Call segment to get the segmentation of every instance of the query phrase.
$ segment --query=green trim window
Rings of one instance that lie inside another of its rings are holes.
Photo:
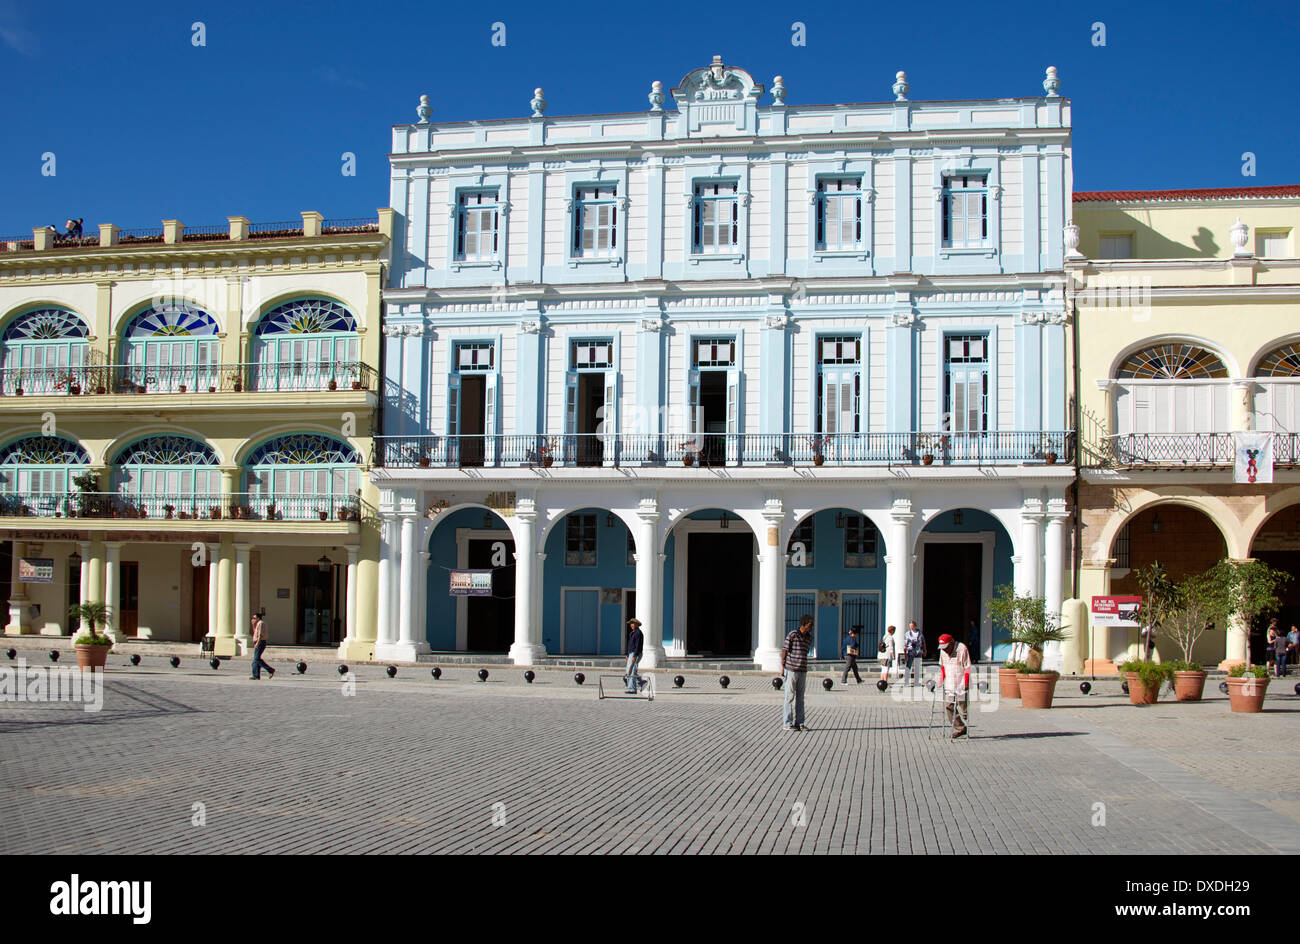
[[[84,367],[89,361],[89,329],[81,318],[69,310],[56,307],[43,307],[24,312],[9,322],[0,338],[0,366],[4,367],[0,380],[0,391],[9,395],[21,388],[25,394],[49,394],[67,391],[70,375],[75,377],[77,368]]]
[[[263,316],[258,322],[253,357],[256,366],[252,380],[253,390],[326,390],[332,380],[343,388],[360,379],[359,344],[356,322],[351,312],[341,304],[325,298],[304,298],[281,304]]]
[[[218,459],[212,447],[202,441],[183,436],[161,435],[144,438],[122,449],[114,462],[114,492],[152,517],[163,517],[167,505],[196,516],[207,517],[211,508],[220,506],[221,480]]]
[[[63,504],[73,487],[76,475],[88,470],[90,458],[84,448],[72,440],[62,437],[30,436],[15,441],[0,449],[0,515],[27,515],[51,516],[63,512]]]
[[[359,510],[360,455],[344,440],[320,434],[300,433],[274,438],[253,451],[245,464],[246,488],[254,515],[273,519],[308,520],[322,516],[345,518],[348,514]]]

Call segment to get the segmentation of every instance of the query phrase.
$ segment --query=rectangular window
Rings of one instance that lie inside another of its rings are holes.
[[[1134,259],[1134,234],[1128,233],[1126,234],[1115,234],[1099,236],[1099,259]]]
[[[617,247],[617,212],[616,189],[614,185],[578,187],[575,194],[573,256],[578,257],[598,257],[615,255]]]
[[[597,516],[593,514],[570,514],[566,520],[565,566],[595,566],[597,562],[596,557],[596,543],[597,537],[596,526]]]
[[[1116,537],[1114,547],[1115,557],[1114,569],[1130,569],[1130,525],[1125,524]]]
[[[820,251],[850,250],[858,248],[862,241],[862,203],[861,178],[821,178],[817,182],[816,219],[816,248]]]
[[[802,544],[803,548],[802,566],[809,567],[814,567],[814,552],[815,524],[813,516],[809,516],[797,526],[791,536],[787,549],[787,553],[793,556],[796,552],[795,544]]]
[[[455,344],[454,372],[459,373],[489,372],[495,369],[494,360],[494,345],[487,342],[473,342]]]
[[[860,337],[821,337],[817,339],[818,374],[816,387],[817,405],[816,432],[830,434],[860,432],[860,402],[861,390],[860,361]],[[820,453],[825,453],[836,445],[828,440],[815,449]]]
[[[944,178],[942,205],[942,245],[947,248],[973,248],[987,245],[988,230],[986,177],[973,175],[952,175]]]
[[[736,361],[734,338],[715,338],[711,339],[695,339],[694,344],[694,367],[701,368],[733,367]]]
[[[461,192],[458,198],[456,257],[461,260],[472,261],[492,260],[497,257],[499,245],[499,208],[497,190]]]
[[[849,568],[873,568],[878,566],[876,529],[867,518],[856,515],[848,515],[845,522],[845,548],[844,567]]]
[[[1264,258],[1289,258],[1289,231],[1284,230],[1280,231],[1257,231],[1257,256]]]
[[[692,251],[696,253],[729,253],[734,251],[739,244],[739,215],[738,184],[733,182],[696,183],[694,187]]]
[[[613,345],[610,339],[582,339],[573,341],[571,345],[571,367],[575,370],[605,370],[613,368]]]
[[[988,429],[989,340],[987,335],[948,335],[944,340],[945,372],[944,408],[946,429],[955,432],[971,432],[984,431]]]

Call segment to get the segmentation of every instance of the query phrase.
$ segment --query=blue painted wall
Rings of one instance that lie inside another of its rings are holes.
[[[884,558],[886,551],[882,535],[877,532],[877,566],[873,568],[844,567],[846,531],[835,526],[837,510],[829,509],[814,514],[814,546],[811,567],[786,566],[786,592],[826,590],[849,591],[879,591],[880,606],[878,612],[883,620],[886,578]],[[838,658],[841,654],[841,607],[816,607],[815,654],[817,658]],[[865,652],[859,661],[868,663],[872,655]],[[849,509],[842,509],[846,515],[853,512]]]
[[[565,520],[558,521],[547,536],[545,549],[542,613],[544,643],[548,653],[562,653],[562,596],[564,587],[635,589],[635,565],[627,562],[626,546],[628,530],[622,521],[616,518],[613,527],[606,527],[607,510],[594,508],[580,510],[574,514],[595,514],[596,520],[596,566],[565,566]],[[624,652],[624,636],[622,622],[622,607],[616,604],[599,604],[599,654],[615,656]]]
[[[961,533],[991,531],[995,533],[993,582],[994,592],[1003,584],[1013,584],[1012,547],[1010,537],[997,519],[983,511],[967,508],[963,512],[963,523],[959,525],[954,524],[954,511],[945,512],[926,525],[925,531],[943,533]],[[995,661],[1007,659],[1010,648],[1009,642],[995,642],[993,656]],[[987,612],[980,615],[982,624],[987,621]]]
[[[449,571],[457,567],[456,532],[458,528],[483,529],[485,510],[481,508],[464,508],[445,516],[441,516],[430,537],[430,561],[427,575],[425,639],[433,650],[452,651],[456,649],[456,599],[449,595]],[[494,529],[499,531],[503,540],[511,541],[512,537],[503,520],[493,514]],[[512,556],[509,564],[515,564]]]

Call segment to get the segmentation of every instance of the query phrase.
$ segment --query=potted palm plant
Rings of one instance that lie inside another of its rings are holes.
[[[1059,616],[1047,612],[1045,599],[1028,594],[1017,595],[1010,585],[1002,585],[989,604],[990,617],[995,626],[1000,625],[1007,633],[1011,642],[1026,647],[1023,669],[1017,670],[1016,679],[1023,708],[1050,708],[1059,674],[1056,670],[1043,670],[1043,647],[1047,642],[1065,642],[1070,636],[1059,624]]]
[[[107,627],[110,619],[110,611],[103,602],[89,601],[69,607],[69,615],[71,619],[85,624],[88,629],[75,637],[74,643],[79,668],[103,669],[113,643],[110,637],[96,633],[96,623]]]

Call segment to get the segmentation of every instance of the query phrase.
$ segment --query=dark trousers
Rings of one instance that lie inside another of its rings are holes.
[[[260,669],[265,668],[269,674],[273,676],[275,671],[271,666],[263,661],[261,657],[263,652],[267,646],[266,640],[260,640],[255,647],[251,672],[252,678],[256,679],[260,678]]]
[[[846,654],[847,662],[843,673],[842,684],[846,684],[850,670],[859,684],[862,681],[857,668],[857,656],[853,654]]]

